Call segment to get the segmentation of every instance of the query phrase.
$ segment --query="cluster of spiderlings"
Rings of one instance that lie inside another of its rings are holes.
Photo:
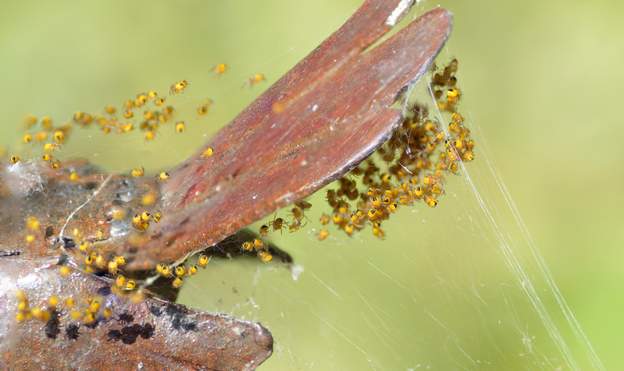
[[[105,134],[113,133],[124,134],[132,132],[138,129],[143,132],[144,140],[153,141],[162,125],[172,121],[176,110],[173,105],[169,104],[166,96],[161,96],[155,91],[148,91],[139,93],[123,102],[121,106],[106,105],[101,113],[91,113],[80,111],[75,112],[71,119],[59,126],[55,126],[51,117],[45,115],[40,119],[33,115],[27,115],[24,119],[24,126],[26,131],[22,138],[25,144],[36,143],[43,145],[41,158],[56,170],[61,167],[61,163],[55,156],[55,151],[59,150],[68,138],[73,128],[77,126],[84,128],[96,126]],[[173,96],[183,93],[190,84],[188,80],[181,80],[169,86],[169,94]],[[206,116],[213,104],[213,99],[205,99],[196,108],[197,116]],[[267,80],[265,75],[261,73],[254,73],[244,84],[251,87]],[[225,73],[229,68],[226,64],[220,63],[211,68],[212,73],[219,76]],[[186,129],[186,123],[182,121],[177,121],[174,126],[175,133],[183,133]],[[14,154],[9,157],[9,161],[14,164],[22,160],[19,155]],[[0,148],[0,157],[5,157],[6,149]]]
[[[114,281],[112,288],[112,292],[121,297],[133,293],[137,288],[137,284],[136,280],[124,276],[123,268],[126,263],[126,258],[121,255],[116,255],[112,256],[101,252],[97,247],[97,238],[106,239],[102,236],[96,236],[96,241],[83,240],[79,231],[74,230],[72,234],[77,242],[78,251],[83,255],[82,268],[86,273],[96,273],[105,275]],[[61,265],[59,269],[62,276],[67,276],[71,271],[65,266]],[[138,295],[142,295],[139,291]]]
[[[158,223],[163,215],[159,212],[152,214],[147,211],[143,211],[142,213],[136,214],[132,217],[132,223],[135,229],[142,232],[147,230],[149,227],[151,222]],[[149,198],[148,202],[153,203],[150,194],[147,194],[142,197],[145,198]]]
[[[59,126],[55,126],[52,119],[48,116],[44,116],[40,119],[32,115],[27,115],[23,121],[26,132],[22,138],[23,143],[27,144],[36,143],[42,145],[42,160],[49,164],[51,168],[56,169],[60,168],[61,164],[59,160],[55,158],[54,154],[65,142],[72,128],[71,123],[66,123]],[[10,162],[14,164],[21,161],[20,157],[13,154],[10,158]]]
[[[111,281],[111,292],[120,297],[129,299],[134,302],[139,302],[143,300],[144,294],[137,284],[137,280],[126,276],[123,269],[127,262],[126,257],[106,251],[107,247],[105,243],[110,237],[109,232],[99,228],[92,234],[86,235],[78,228],[73,228],[68,237],[63,237],[63,247],[75,257],[74,263],[75,267],[86,273],[90,273],[107,278]],[[137,216],[142,223],[149,223],[160,218],[159,213],[152,214],[146,211]],[[59,274],[63,277],[69,277],[73,270],[66,264],[68,259],[61,259],[59,267]],[[110,213],[111,220],[123,220],[126,216],[126,211],[115,207]],[[31,218],[27,218],[27,225],[32,222]],[[132,219],[135,223],[137,215]],[[145,228],[138,233],[144,232]]]
[[[122,270],[126,262],[125,256],[113,255],[109,252],[105,252],[99,248],[100,244],[110,237],[103,231],[97,229],[95,236],[85,237],[77,227],[71,231],[71,239],[72,247],[77,246],[77,251],[82,258],[80,268],[87,273],[95,273],[108,278],[112,281],[111,292],[119,297],[127,297],[134,302],[139,302],[145,297],[142,288],[147,282],[129,276]],[[155,204],[158,196],[155,191],[150,189],[141,196],[140,203],[144,208],[129,218],[134,231],[128,238],[130,244],[141,246],[152,223],[159,223],[163,214],[149,207]],[[172,278],[171,286],[178,288],[182,286],[183,278],[194,275],[198,270],[198,266],[204,268],[207,264],[209,259],[204,254],[197,258],[197,265],[185,266],[186,262],[181,265],[170,267],[159,263],[155,273],[162,276]],[[115,207],[109,213],[110,221],[117,221],[124,220],[131,211]],[[130,170],[130,177],[143,177],[145,173],[144,169],[140,167]],[[169,173],[161,172],[156,175],[158,181],[163,182],[169,180]],[[71,270],[68,266],[60,265],[60,274],[65,277],[69,275]],[[210,153],[205,156],[212,155],[212,149],[209,147]],[[27,226],[33,223],[28,219]],[[103,245],[104,251],[107,245]]]
[[[88,127],[92,125],[97,125],[102,132],[106,134],[113,133],[124,134],[132,132],[137,128],[142,131],[145,140],[149,141],[155,138],[162,125],[169,123],[173,120],[176,110],[173,105],[167,103],[167,97],[160,96],[156,91],[140,92],[133,98],[127,99],[119,108],[112,105],[104,106],[104,114],[92,114],[79,111],[73,114],[73,123],[82,127]],[[171,92],[182,93],[189,83],[184,80],[172,85]],[[176,126],[176,132],[182,132],[183,130],[178,130],[178,126],[184,126],[184,122],[179,122]],[[179,88],[174,89],[175,85]]]
[[[332,210],[331,215],[323,214],[320,218],[320,222],[323,226],[317,236],[320,241],[329,237],[328,225],[333,224],[349,236],[370,226],[375,237],[382,238],[386,235],[381,225],[402,206],[410,206],[421,200],[430,207],[437,206],[439,197],[443,194],[444,174],[458,172],[458,161],[471,161],[474,157],[474,143],[470,136],[470,132],[463,124],[463,118],[457,109],[461,94],[457,84],[456,74],[458,65],[457,60],[453,60],[440,72],[433,72],[432,90],[436,100],[437,107],[448,121],[448,131],[443,130],[442,125],[437,119],[431,118],[426,107],[416,104],[412,105],[407,115],[388,141],[377,150],[375,154],[337,181],[338,187],[327,191],[327,201]]]
[[[127,298],[134,302],[141,302],[144,298],[144,293],[140,285],[146,282],[124,275],[123,268],[126,263],[126,257],[118,255],[113,256],[100,252],[96,245],[96,241],[83,240],[79,231],[75,229],[72,233],[73,238],[77,241],[78,250],[84,257],[81,267],[86,273],[95,273],[108,278],[112,281],[111,292],[121,298]],[[189,258],[184,263],[176,265],[156,264],[155,275],[171,279],[171,285],[175,288],[180,288],[183,284],[185,278],[195,275],[200,268],[205,268],[208,264],[210,259],[207,255],[199,254],[192,265]],[[141,234],[147,230],[150,222],[158,222],[160,218],[160,213],[151,214],[146,211],[133,217],[132,222],[135,228]],[[66,265],[60,265],[59,270],[61,276],[66,277],[71,273],[71,268]],[[95,236],[99,238],[106,239],[102,236]]]
[[[31,307],[28,299],[24,291],[19,290],[15,293],[18,300],[16,319],[19,322],[21,322],[32,319],[38,320],[43,322],[47,322],[56,314],[60,299],[54,295],[48,298],[46,305],[42,306],[37,306]]]
[[[241,244],[241,249],[246,252],[253,252],[255,251],[259,259],[264,262],[267,263],[271,261],[273,257],[269,251],[267,245],[261,238],[257,238],[250,241],[246,241]]]
[[[121,106],[106,105],[101,113],[91,113],[80,111],[75,112],[71,119],[56,127],[50,116],[44,116],[39,119],[33,115],[27,115],[24,119],[25,132],[22,138],[24,144],[40,144],[42,149],[41,159],[49,164],[52,168],[57,169],[61,167],[61,163],[56,157],[56,153],[69,138],[72,131],[75,127],[85,128],[96,126],[105,134],[113,133],[124,134],[130,133],[138,129],[142,132],[146,141],[154,140],[161,126],[173,121],[176,110],[173,105],[167,103],[167,97],[161,96],[156,91],[140,92],[134,97],[123,102]],[[184,80],[170,85],[170,95],[180,95],[189,85],[188,81]],[[197,108],[198,115],[202,116],[207,114],[213,102],[211,99],[206,99]],[[181,133],[185,131],[187,124],[183,121],[176,121],[174,128],[177,133]],[[19,155],[12,155],[9,159],[11,163],[16,163],[22,160]]]
[[[273,257],[272,256],[268,249],[268,244],[262,240],[268,238],[270,233],[281,232],[286,229],[290,232],[295,232],[301,229],[305,224],[305,211],[311,208],[312,204],[304,200],[298,200],[291,209],[290,218],[286,219],[277,216],[259,227],[258,232],[260,237],[250,241],[246,241],[242,243],[241,248],[244,252],[253,252],[255,251],[260,260],[266,263],[271,261]]]
[[[167,97],[161,97],[156,91],[140,92],[133,98],[125,100],[119,109],[113,105],[105,106],[102,114],[98,114],[79,111],[75,112],[70,120],[59,126],[54,126],[53,121],[49,116],[45,116],[40,119],[33,115],[27,115],[24,120],[26,132],[21,139],[27,144],[42,144],[42,153],[41,158],[55,169],[61,168],[61,163],[55,156],[55,152],[59,150],[69,137],[74,127],[88,128],[86,127],[96,126],[105,134],[113,133],[124,134],[132,132],[137,128],[143,132],[144,140],[149,141],[155,139],[158,132],[162,125],[172,121],[176,110],[174,106],[167,103]],[[184,92],[189,85],[188,80],[182,80],[171,85],[169,91],[171,95],[178,95]],[[198,116],[206,116],[213,104],[213,99],[205,99],[195,108]],[[262,73],[256,73],[247,80],[246,85],[252,86],[267,80]],[[186,121],[177,121],[174,126],[175,133],[183,133],[186,129]],[[224,74],[228,67],[224,64],[217,64],[212,70],[217,75]],[[13,155],[9,157],[9,161],[14,164],[22,160],[19,155]],[[3,147],[0,151],[0,157],[5,157],[6,151]],[[205,153],[205,157],[211,156],[213,152]]]
[[[74,297],[69,297],[62,301],[58,296],[54,295],[50,296],[42,306],[31,306],[27,297],[24,291],[20,290],[16,291],[17,303],[16,321],[21,322],[33,319],[46,323],[50,323],[51,319],[58,317],[62,311],[67,311],[71,319],[75,321],[79,321],[83,324],[87,325],[92,324],[99,318],[107,319],[111,317],[113,313],[111,308],[102,306],[103,301],[101,297],[97,296],[85,298],[84,305],[80,308]]]
[[[190,277],[196,274],[200,268],[205,268],[211,259],[205,254],[199,254],[196,260],[195,264],[189,264],[188,260],[181,264],[173,266],[161,263],[156,265],[156,271],[157,275],[171,281],[171,286],[177,289],[183,286],[185,277]]]
[[[80,308],[73,298],[69,298],[65,300],[65,305],[69,311],[69,315],[72,320],[81,322],[86,325],[94,324],[99,319],[110,319],[113,314],[112,308],[101,305],[104,301],[102,297],[98,296],[86,297],[83,304]]]

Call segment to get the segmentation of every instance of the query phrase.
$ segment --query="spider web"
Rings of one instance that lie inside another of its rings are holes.
[[[272,241],[293,255],[295,266],[260,265],[254,260],[238,262],[218,259],[199,279],[189,282],[179,299],[189,305],[261,322],[271,330],[276,340],[275,353],[266,366],[272,369],[488,369],[512,368],[527,369],[604,369],[601,362],[559,290],[487,151],[486,139],[472,117],[468,121],[478,146],[478,160],[461,166],[461,174],[450,179],[445,196],[435,210],[422,205],[399,212],[399,217],[387,223],[387,237],[383,242],[365,234],[350,238],[338,235],[318,243],[315,227],[308,227],[306,232],[273,236]],[[308,217],[315,221],[323,208],[322,191],[311,199],[314,206]],[[427,83],[416,89],[419,99],[428,99]]]

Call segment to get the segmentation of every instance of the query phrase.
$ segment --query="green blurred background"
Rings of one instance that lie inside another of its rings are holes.
[[[209,269],[184,287],[180,300],[189,305],[260,321],[272,330],[276,341],[275,354],[261,369],[443,369],[590,369],[594,367],[588,345],[571,328],[497,187],[488,160],[494,164],[512,194],[552,275],[607,369],[624,369],[619,341],[624,330],[622,219],[624,176],[618,165],[624,154],[620,141],[624,136],[619,88],[623,81],[624,42],[624,3],[612,1],[448,1],[440,3],[455,13],[455,31],[441,55],[442,64],[453,56],[460,58],[460,83],[464,91],[463,112],[478,135],[477,160],[467,166],[475,183],[493,213],[499,228],[494,228],[482,212],[465,177],[450,180],[447,196],[434,211],[421,206],[401,212],[390,224],[386,240],[381,242],[364,235],[351,239],[338,236],[319,244],[314,237],[314,222],[303,233],[276,235],[273,240],[292,254],[305,271],[294,281],[288,268],[249,261],[214,261]],[[178,163],[256,97],[268,83],[250,89],[241,87],[250,74],[262,72],[273,82],[341,24],[361,4],[361,0],[169,1],[97,1],[4,1],[0,22],[0,95],[3,119],[0,125],[0,144],[27,157],[29,150],[20,144],[19,122],[26,113],[47,114],[62,123],[76,110],[97,111],[148,89],[165,91],[174,80],[189,79],[192,87],[176,104],[187,111],[188,131],[182,135],[164,131],[153,144],[144,145],[140,135],[103,137],[94,131],[77,131],[62,156],[85,157],[108,169],[120,171],[141,165],[152,171]],[[519,273],[508,268],[516,258],[553,321],[550,330],[538,316],[519,283]],[[207,119],[194,120],[193,107],[208,96],[216,102]],[[210,74],[210,68],[224,61],[231,69],[219,79]],[[555,344],[558,334],[569,349],[568,359]],[[438,3],[423,2],[410,17]],[[509,250],[501,249],[500,235],[508,240]],[[313,207],[312,220],[323,208]]]

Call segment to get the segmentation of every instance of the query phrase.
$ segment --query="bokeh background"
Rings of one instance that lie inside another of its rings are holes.
[[[263,266],[254,260],[213,261],[210,268],[186,285],[179,300],[189,305],[260,321],[272,330],[276,343],[274,356],[261,368],[269,370],[390,369],[591,369],[599,365],[583,337],[574,332],[540,266],[495,182],[503,179],[555,281],[606,369],[624,368],[620,342],[623,331],[624,233],[622,222],[624,175],[619,166],[624,155],[621,99],[624,53],[624,3],[613,1],[446,1],[440,3],[455,13],[455,28],[450,41],[439,57],[442,63],[455,56],[460,60],[459,81],[465,93],[462,110],[479,139],[476,161],[467,166],[473,181],[492,214],[497,227],[485,216],[466,177],[450,179],[446,197],[434,211],[421,206],[401,212],[390,224],[385,242],[364,235],[351,239],[337,235],[320,244],[314,237],[316,215],[324,209],[318,196],[305,232],[273,236],[273,241],[291,253],[303,271],[295,281],[291,270],[277,264]],[[85,157],[110,170],[123,171],[141,164],[151,171],[178,163],[333,31],[360,5],[360,0],[179,1],[175,2],[133,1],[11,1],[3,1],[0,17],[0,99],[1,105],[0,144],[11,153],[32,154],[21,142],[20,121],[25,114],[50,115],[59,123],[69,119],[75,110],[96,111],[151,88],[165,92],[174,80],[189,79],[192,87],[176,104],[189,112],[187,133],[177,136],[171,127],[146,146],[140,135],[105,137],[93,131],[76,131],[62,156]],[[197,103],[210,96],[215,104],[207,119],[197,120],[192,114]],[[246,79],[260,71],[270,80],[251,89],[242,87]],[[224,61],[231,69],[219,79],[210,74],[209,68]],[[410,18],[439,3],[428,1],[417,6]],[[541,318],[530,299],[543,302]],[[535,296],[525,294],[527,285],[535,288]]]

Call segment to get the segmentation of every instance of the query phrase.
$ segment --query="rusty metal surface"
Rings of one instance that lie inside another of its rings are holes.
[[[368,0],[347,23],[253,103],[206,145],[215,148],[215,156],[202,158],[203,149],[171,172],[171,178],[163,186],[150,179],[103,174],[86,162],[75,161],[64,166],[80,173],[80,182],[69,182],[66,173],[55,172],[34,162],[22,162],[15,165],[0,164],[0,337],[0,367],[4,369],[129,369],[253,369],[271,355],[272,341],[270,333],[259,325],[222,316],[195,312],[152,297],[136,304],[106,292],[107,280],[79,271],[81,255],[76,252],[72,232],[75,228],[102,251],[118,252],[128,258],[128,270],[140,271],[153,268],[157,262],[173,262],[192,252],[215,244],[249,224],[283,206],[308,195],[344,173],[368,155],[388,137],[400,118],[400,111],[390,108],[401,89],[421,78],[448,37],[451,27],[451,15],[443,9],[432,10],[371,51],[366,49],[391,28],[387,19],[404,0]],[[43,323],[32,320],[19,324],[15,321],[17,288],[27,289],[31,303],[41,302],[50,295],[85,297],[99,294],[115,309],[112,319],[100,318],[95,327],[79,326],[77,338],[67,332],[73,326],[66,310],[60,310],[54,323]],[[163,211],[163,220],[142,234],[134,232],[128,219],[114,220],[110,213],[118,207],[132,213],[142,209],[140,197],[152,192],[157,200],[150,208]],[[33,241],[26,243],[24,220],[29,216],[36,216],[42,224]],[[65,252],[74,271],[70,277],[61,277],[56,263]],[[120,313],[130,314],[132,321],[120,320]]]
[[[208,369],[212,370],[253,369],[271,355],[273,341],[270,333],[259,324],[238,320],[225,315],[202,313],[150,296],[138,303],[111,293],[111,280],[80,271],[80,257],[70,231],[76,227],[86,239],[95,239],[96,230],[106,231],[101,241],[93,242],[112,245],[129,237],[131,226],[127,220],[114,221],[109,217],[111,208],[136,209],[143,194],[157,190],[154,182],[146,178],[137,179],[101,174],[98,169],[83,161],[65,163],[66,170],[80,173],[80,182],[71,182],[63,172],[56,172],[35,162],[25,162],[3,167],[0,173],[0,303],[0,369],[7,369],[172,369]],[[76,306],[85,308],[87,298],[97,297],[114,313],[110,319],[99,317],[93,326],[69,318],[70,309],[60,305],[56,319],[45,322],[31,320],[20,323],[16,322],[18,288],[27,293],[30,305],[34,307],[44,306],[50,295],[58,295],[61,299],[76,298]],[[57,264],[65,252],[70,258],[67,263],[74,267],[70,276],[62,277]],[[41,225],[36,231],[27,230],[24,220],[35,216]],[[32,243],[26,243],[23,238],[29,233],[36,237]]]
[[[190,310],[182,306],[153,298],[149,298],[136,304],[110,293],[110,284],[92,275],[75,271],[68,277],[60,277],[55,259],[26,259],[19,257],[0,258],[0,306],[14,315],[4,315],[0,317],[0,368],[32,370],[45,368],[60,369],[169,369],[252,370],[271,354],[273,341],[269,332],[259,324],[238,320],[225,315],[214,315]],[[113,317],[106,319],[101,317],[92,325],[85,325],[69,318],[68,309],[59,309],[58,316],[44,322],[35,320],[19,323],[15,321],[13,308],[17,307],[16,288],[26,290],[30,304],[44,303],[50,295],[63,293],[61,297],[70,296],[81,298],[97,296],[102,297],[102,303],[113,309]]]
[[[132,231],[130,213],[139,210],[153,210],[158,208],[158,203],[146,208],[141,203],[142,195],[152,193],[158,198],[159,186],[154,179],[104,174],[96,167],[84,160],[67,161],[61,171],[53,170],[40,161],[26,161],[11,165],[6,165],[0,169],[0,233],[2,237],[0,247],[5,250],[19,249],[26,258],[49,256],[57,256],[62,252],[74,257],[74,262],[82,260],[81,255],[77,253],[76,238],[71,231],[75,229],[80,231],[80,239],[88,241],[104,250],[117,244],[121,244],[128,239]],[[28,232],[24,221],[29,217],[36,217],[41,225],[38,231]],[[126,218],[119,220],[113,220],[112,215],[113,210],[120,210],[128,214]],[[70,181],[68,174],[74,170],[80,177],[80,181]],[[24,238],[29,232],[36,238],[32,243],[25,244]]]
[[[365,48],[389,30],[386,21],[397,1],[368,1],[345,25],[255,101],[207,144],[215,150],[215,156],[202,158],[203,149],[171,172],[171,179],[162,188],[164,215],[163,222],[154,228],[151,240],[137,254],[132,267],[148,268],[161,260],[172,261],[188,253],[216,243],[243,227],[296,200],[307,196],[343,174],[366,157],[387,139],[400,119],[400,111],[390,108],[403,88],[419,79],[428,68],[448,37],[451,29],[451,14],[443,9],[435,9],[423,15],[397,34],[371,50]]]

